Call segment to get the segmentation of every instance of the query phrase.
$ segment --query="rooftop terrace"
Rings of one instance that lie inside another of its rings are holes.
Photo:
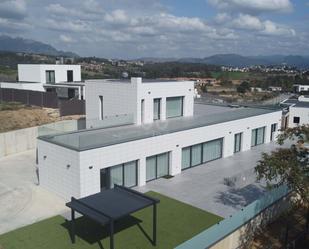
[[[65,147],[73,150],[80,151],[88,150],[112,145],[148,138],[196,128],[227,122],[270,113],[279,111],[273,109],[251,108],[246,108],[212,107],[208,105],[199,106],[200,110],[192,117],[186,117],[176,118],[164,121],[155,122],[151,124],[139,125],[129,125],[116,127],[91,129],[68,133],[39,137],[39,139]],[[213,108],[219,109],[216,112]]]

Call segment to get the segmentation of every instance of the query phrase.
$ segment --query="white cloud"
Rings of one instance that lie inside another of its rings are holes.
[[[257,34],[267,35],[282,36],[295,36],[296,33],[295,30],[286,26],[275,23],[269,20],[263,21],[261,21],[258,17],[249,15],[247,14],[239,14],[238,17],[233,20],[229,25],[234,28],[252,31],[257,31]]]
[[[268,35],[285,36],[295,36],[296,34],[295,30],[281,25],[279,25],[271,21],[268,20],[264,22],[264,30],[260,33]]]
[[[27,16],[26,7],[26,2],[23,0],[3,0],[1,1],[0,2],[0,18],[17,19],[19,20],[25,18],[26,14]]]
[[[60,41],[61,41],[65,43],[73,43],[74,41],[71,36],[63,34],[62,33],[59,37]]]
[[[91,31],[92,29],[87,23],[80,20],[78,21],[68,21],[64,22],[60,25],[59,26],[59,21],[52,19],[48,19],[44,22],[42,26],[50,29],[59,31],[78,32],[82,32]]]
[[[251,30],[262,30],[263,28],[263,24],[260,20],[260,19],[255,16],[253,16],[246,14],[239,14],[239,16],[235,19],[232,21],[232,25],[236,28]]]
[[[289,12],[293,10],[293,6],[290,0],[208,0],[209,3],[216,7],[220,9],[237,12],[253,13],[268,12]]]

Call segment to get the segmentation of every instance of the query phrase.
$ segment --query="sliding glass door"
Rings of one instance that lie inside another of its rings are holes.
[[[137,161],[133,161],[126,163],[115,166],[109,168],[109,182],[110,188],[113,188],[115,184],[127,187],[133,187],[137,185]]]
[[[264,143],[265,135],[265,127],[260,127],[262,128],[253,129],[252,131],[251,142],[251,146],[253,147]]]
[[[221,138],[215,140],[195,145],[183,148],[182,151],[182,170],[192,167],[214,160],[221,158],[222,156],[223,139]]]
[[[237,133],[236,135],[235,133],[234,140],[234,153],[240,152],[241,151],[242,137],[242,133]]]
[[[167,175],[169,174],[169,154],[168,152],[166,153],[160,154],[146,158],[146,181],[150,181]]]
[[[203,144],[203,163],[221,158],[222,156],[222,149],[223,139],[217,139]]]

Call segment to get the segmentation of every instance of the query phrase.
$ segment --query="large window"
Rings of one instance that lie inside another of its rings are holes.
[[[134,161],[130,162],[111,167],[109,171],[110,187],[111,188],[113,188],[115,183],[116,184],[128,187],[133,187],[137,185],[137,161]]]
[[[271,135],[270,139],[272,142],[275,138],[275,133],[277,130],[277,123],[275,123],[271,125]]]
[[[159,120],[160,118],[160,113],[161,103],[161,99],[157,98],[158,99],[154,99],[153,102],[153,120]]]
[[[73,82],[74,81],[73,78],[73,70],[67,70],[67,82]]]
[[[251,142],[251,146],[253,147],[264,143],[265,135],[265,127],[260,127],[262,128],[253,129],[252,131]]]
[[[202,164],[222,157],[222,149],[223,139],[221,138],[219,139],[218,139],[200,144],[195,145],[188,147],[183,148],[182,151],[182,168],[183,170],[188,168]]]
[[[241,151],[242,137],[242,133],[237,133],[236,135],[235,133],[234,140],[234,153],[240,152]]]
[[[55,71],[49,70],[47,70],[46,73],[46,83],[55,83]]]
[[[166,99],[166,117],[169,118],[178,117],[183,116],[183,97],[170,97]]]
[[[146,181],[150,181],[167,175],[169,174],[169,152],[165,153],[149,157],[146,158]]]

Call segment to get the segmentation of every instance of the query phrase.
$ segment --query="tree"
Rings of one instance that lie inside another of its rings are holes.
[[[237,88],[237,92],[242,93],[244,93],[250,90],[250,86],[249,82],[245,81],[241,83]]]
[[[294,199],[298,204],[299,202],[307,208],[309,207],[309,147],[304,144],[309,141],[309,125],[304,125],[294,128],[289,128],[280,135],[278,137],[278,144],[282,145],[288,141],[292,141],[292,146],[285,148],[280,148],[268,154],[263,152],[262,158],[258,163],[258,164],[255,168],[258,180],[265,179],[267,183],[270,187],[279,186],[285,184],[299,197]]]

